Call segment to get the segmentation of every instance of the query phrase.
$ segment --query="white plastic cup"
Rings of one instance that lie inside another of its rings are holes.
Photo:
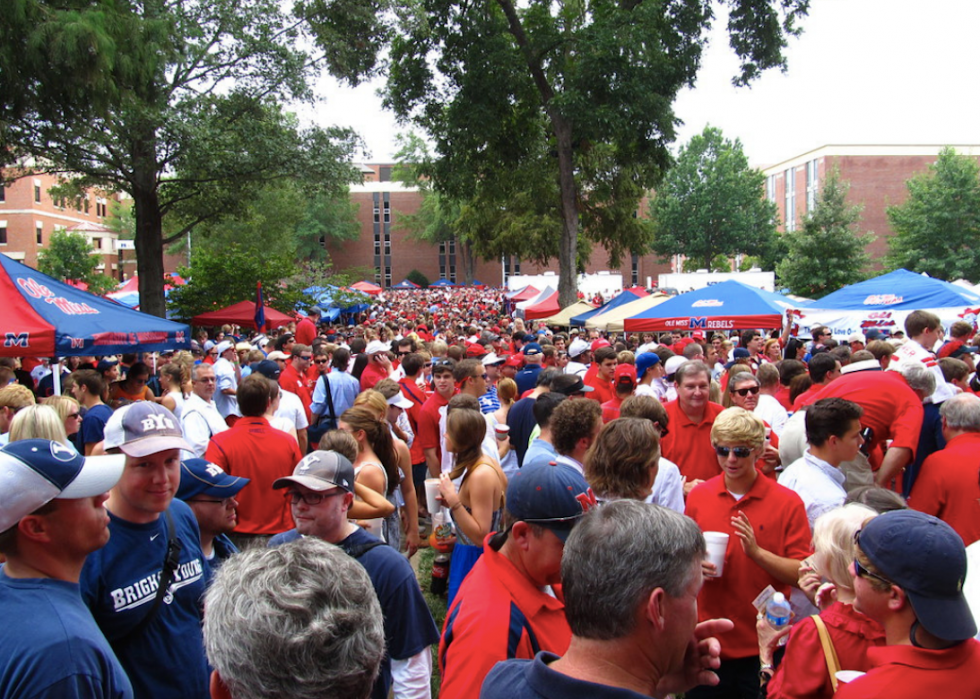
[[[721,577],[723,573],[725,557],[729,540],[729,534],[720,532],[705,532],[704,537],[706,542],[707,554],[707,560],[716,566],[716,570],[715,574],[708,577]]]
[[[440,478],[429,478],[424,481],[427,506],[428,510],[431,516],[440,511],[441,507],[441,502],[439,499],[440,494],[439,490]]]
[[[505,424],[496,424],[494,430],[495,428],[495,436],[497,440],[502,441],[508,436],[509,432],[509,426]]]
[[[383,518],[373,518],[371,519],[360,520],[361,525],[366,531],[382,541],[385,540],[383,533]]]
[[[844,684],[852,682],[867,673],[857,671],[843,670],[835,672],[835,675],[839,682]]]

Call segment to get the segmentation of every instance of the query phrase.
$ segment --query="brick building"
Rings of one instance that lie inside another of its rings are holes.
[[[391,181],[392,164],[369,164],[362,167],[363,184],[351,186],[351,198],[357,205],[361,232],[359,240],[328,244],[328,250],[335,269],[342,270],[352,267],[368,267],[376,270],[374,281],[385,286],[398,283],[413,270],[417,270],[433,281],[441,277],[462,283],[464,277],[462,259],[453,242],[432,245],[408,239],[407,233],[399,228],[397,221],[398,215],[415,213],[423,200],[418,190]],[[658,274],[672,271],[669,264],[661,263],[656,256],[626,256],[620,268],[611,268],[607,254],[601,247],[595,247],[586,273],[605,271],[622,274],[625,285],[656,283]],[[512,256],[490,261],[478,260],[475,265],[475,278],[489,285],[501,285],[508,276],[521,274],[531,275],[558,270],[557,259],[547,266],[520,260]]]
[[[881,268],[880,259],[888,252],[888,240],[894,233],[888,222],[886,208],[906,202],[908,194],[906,181],[915,175],[926,172],[945,145],[826,145],[763,169],[766,179],[766,196],[777,205],[784,233],[797,230],[803,217],[813,208],[818,193],[829,173],[837,166],[842,181],[850,184],[847,200],[850,205],[863,205],[859,230],[873,232],[877,238],[866,248],[877,267]],[[980,156],[980,145],[953,145],[959,155]]]

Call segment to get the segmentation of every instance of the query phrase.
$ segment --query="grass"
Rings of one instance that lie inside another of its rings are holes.
[[[419,550],[415,558],[417,559],[416,574],[422,589],[423,594],[437,627],[441,632],[447,611],[447,602],[444,596],[431,595],[430,590],[432,566],[437,553],[433,548],[425,548]],[[441,681],[438,664],[438,645],[432,646],[433,668],[431,683],[433,699],[438,698]]]

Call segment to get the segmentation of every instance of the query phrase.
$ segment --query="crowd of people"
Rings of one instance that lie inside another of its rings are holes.
[[[391,292],[346,324],[327,323],[314,308],[291,324],[262,334],[227,326],[195,337],[189,350],[104,357],[0,360],[0,614],[8,625],[0,638],[0,697],[430,697],[435,673],[443,699],[595,696],[721,698],[917,697],[929,690],[980,697],[980,645],[968,598],[977,601],[980,580],[966,568],[980,557],[980,388],[973,363],[975,329],[964,321],[946,330],[934,314],[916,310],[892,337],[873,330],[840,342],[820,326],[803,338],[783,329],[606,336],[597,330],[553,328],[515,318],[499,289]],[[445,623],[438,629],[410,561],[430,541],[451,548]],[[773,626],[766,607],[779,593],[791,602],[793,623]]]

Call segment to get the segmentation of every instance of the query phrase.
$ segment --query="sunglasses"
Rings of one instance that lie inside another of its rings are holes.
[[[423,367],[427,368],[431,368],[432,366],[432,362],[428,362],[423,364]]]
[[[341,488],[336,488],[331,491],[326,493],[301,493],[297,491],[291,490],[285,492],[284,497],[293,505],[298,504],[301,500],[309,506],[314,506],[318,505],[328,498],[347,492]]]
[[[76,419],[80,417],[80,414],[77,412],[73,413],[71,413],[66,416],[67,419]]]
[[[752,455],[754,450],[752,448],[743,446],[735,447],[728,447],[716,445],[714,449],[718,456],[727,459],[732,452],[735,456],[740,459],[746,458]]]
[[[760,391],[760,387],[756,386],[753,387],[737,389],[732,389],[732,393],[736,393],[740,396],[744,397],[748,395],[757,395]]]
[[[325,359],[318,359],[314,361],[317,364],[327,364],[329,360]]]
[[[889,586],[896,585],[893,582],[885,578],[870,571],[861,564],[856,556],[853,560],[854,570],[855,568],[855,574],[859,577],[873,578]]]
[[[302,360],[307,361],[311,361],[314,357],[311,355],[301,355],[298,357]]]

